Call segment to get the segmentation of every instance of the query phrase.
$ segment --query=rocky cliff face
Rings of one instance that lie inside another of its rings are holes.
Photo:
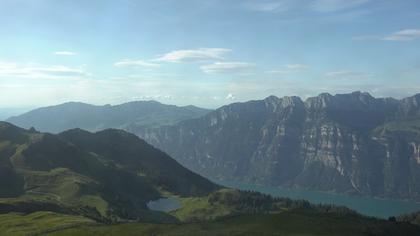
[[[208,177],[249,182],[275,186],[287,186],[386,197],[420,199],[420,94],[402,100],[375,98],[366,93],[355,92],[350,94],[335,95],[323,94],[303,101],[297,97],[289,97],[279,98],[272,96],[260,101],[253,101],[225,106],[203,117],[182,122],[177,125],[141,130],[136,134],[159,148],[163,149],[184,165]]]

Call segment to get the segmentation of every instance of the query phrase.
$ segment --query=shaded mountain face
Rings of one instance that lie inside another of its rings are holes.
[[[12,117],[5,121],[15,124],[20,127],[27,128],[33,127],[44,132],[58,133],[67,130],[75,128],[79,128],[91,131],[97,131],[109,128],[114,128],[123,129],[132,132],[137,132],[143,128],[174,124],[180,121],[199,117],[211,111],[193,106],[178,107],[171,105],[166,105],[153,101],[137,101],[114,106],[109,105],[101,106],[96,106],[88,104],[72,102],[54,106],[36,109],[18,116]]]
[[[144,130],[136,134],[157,147],[167,152],[185,166],[208,177],[277,186],[298,187],[320,190],[385,197],[420,199],[420,94],[400,100],[389,98],[375,98],[366,93],[355,92],[350,94],[341,94],[337,95],[323,94],[303,101],[298,97],[289,97],[279,98],[272,96],[263,100],[232,104],[216,110],[203,117],[184,121],[176,125]]]
[[[106,130],[96,133],[91,133],[78,129],[67,131],[58,135],[42,133],[32,130],[25,130],[4,122],[0,122],[0,212],[19,211],[28,212],[42,210],[58,211],[66,213],[87,215],[96,219],[131,219],[144,218],[150,215],[146,205],[148,201],[157,199],[164,195],[193,196],[203,196],[219,188],[216,185],[183,167],[164,153],[152,147],[136,136],[120,130]]]
[[[29,108],[0,108],[0,121],[3,121],[12,116],[14,116],[20,114],[21,114],[30,110]]]

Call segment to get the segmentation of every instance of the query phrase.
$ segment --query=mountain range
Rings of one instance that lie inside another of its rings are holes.
[[[20,127],[27,128],[34,127],[38,130],[45,132],[57,133],[74,128],[78,128],[94,132],[109,128],[123,129],[132,132],[136,132],[140,129],[147,127],[156,127],[173,124],[183,120],[199,117],[211,111],[193,106],[188,106],[180,107],[172,105],[167,105],[154,101],[135,101],[113,106],[110,105],[98,106],[77,102],[70,102],[54,106],[45,107],[33,110],[18,116],[11,117],[5,120]]]
[[[221,187],[186,169],[166,154],[151,146],[136,136],[121,130],[109,129],[93,133],[79,129],[73,129],[57,134],[42,133],[32,129],[23,129],[6,122],[0,122],[0,233],[6,235],[253,235],[257,234],[270,235],[418,235],[420,231],[414,214],[386,220],[363,216],[347,208],[328,205],[315,205],[303,200],[296,201],[285,198],[276,198],[256,192],[234,190]],[[180,208],[167,212],[160,212],[149,209],[148,202],[167,197],[177,198],[181,203]]]
[[[164,151],[188,168],[204,176],[214,179],[229,180],[273,186],[293,187],[352,194],[420,200],[420,94],[402,99],[384,98],[374,98],[370,94],[361,92],[332,95],[326,93],[303,100],[298,97],[280,97],[270,96],[265,99],[227,105],[213,111],[192,107],[178,107],[165,105],[154,102],[136,102],[114,107],[107,106],[101,107],[75,103],[69,103],[53,107],[41,108],[7,120],[13,123],[27,128],[32,127],[43,131],[58,132],[77,126],[93,131],[103,128],[122,128],[137,135],[156,147]],[[98,115],[97,109],[115,111],[114,115]],[[169,115],[171,121],[160,122],[169,114],[175,114],[179,111],[181,115]],[[139,104],[150,109],[138,108]],[[154,111],[153,115],[147,115],[149,111]]]
[[[286,97],[280,98],[273,96],[261,100],[230,104],[199,118],[186,120],[174,125],[146,129],[136,134],[155,146],[165,151],[185,166],[207,177],[273,186],[283,186],[382,197],[415,199],[420,201],[420,94],[399,100],[391,98],[375,98],[367,93],[355,92],[348,94],[338,94],[334,96],[326,93],[303,100],[298,97]]]

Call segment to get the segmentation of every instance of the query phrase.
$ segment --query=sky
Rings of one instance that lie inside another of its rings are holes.
[[[327,92],[332,94],[356,91],[366,91],[377,97],[406,97],[420,92],[420,0],[155,0],[151,1],[135,0],[106,1],[102,0],[0,0],[0,108],[39,107],[71,101],[77,101],[100,105],[107,104],[117,104],[137,100],[156,100],[166,104],[185,105],[195,105],[208,108],[215,108],[229,103],[260,99],[273,95],[281,97],[296,95],[305,98]]]

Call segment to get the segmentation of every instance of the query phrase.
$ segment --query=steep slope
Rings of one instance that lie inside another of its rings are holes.
[[[81,214],[97,220],[110,221],[121,219],[146,219],[154,215],[146,206],[147,202],[165,195],[192,196],[201,196],[218,189],[216,185],[184,168],[164,153],[152,147],[135,136],[120,130],[105,130],[94,134],[77,129],[68,131],[59,135],[40,133],[34,130],[25,130],[4,122],[0,122],[0,168],[1,172],[0,189],[0,212],[5,213],[15,211],[20,212],[53,211],[69,214]],[[172,217],[163,215],[159,217],[170,218]]]
[[[178,107],[171,105],[165,105],[155,101],[137,101],[114,106],[109,105],[101,106],[96,106],[88,104],[72,102],[66,103],[60,105],[36,109],[18,116],[12,117],[6,120],[6,121],[21,127],[26,128],[33,127],[40,131],[56,133],[75,128],[79,128],[91,131],[97,131],[109,128],[115,128],[133,131],[147,127],[155,127],[165,125],[173,124],[183,120],[199,117],[206,114],[211,111],[193,106]]]
[[[289,97],[279,98],[272,96],[263,100],[232,104],[216,110],[203,117],[181,122],[175,125],[145,130],[136,134],[157,147],[165,151],[186,166],[208,177],[249,182],[277,186],[293,186],[319,190],[342,192],[387,197],[420,199],[420,94],[401,100],[389,98],[374,98],[367,93],[355,92],[350,94],[341,94],[337,95],[323,94],[303,101],[297,97]]]

